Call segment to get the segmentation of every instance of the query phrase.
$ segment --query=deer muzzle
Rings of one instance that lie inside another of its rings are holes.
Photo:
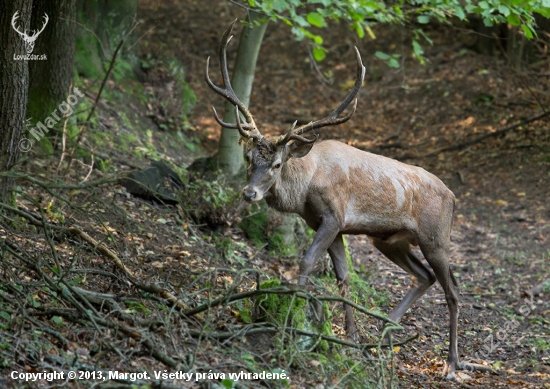
[[[258,201],[262,198],[257,198],[259,197],[257,191],[252,189],[248,187],[245,187],[243,190],[243,197],[245,201],[250,202]]]

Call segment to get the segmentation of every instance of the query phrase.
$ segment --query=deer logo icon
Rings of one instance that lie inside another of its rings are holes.
[[[16,25],[16,21],[18,18],[18,11],[16,11],[12,18],[11,22],[12,26],[17,33],[21,35],[25,43],[27,54],[31,54],[34,48],[35,41],[39,35],[45,28],[49,20],[47,13],[44,16],[45,21],[40,31],[35,30],[31,30],[32,35],[28,36],[25,29],[24,32],[19,31]]]

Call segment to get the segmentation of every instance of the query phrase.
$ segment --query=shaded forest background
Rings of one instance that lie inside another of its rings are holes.
[[[550,169],[548,21],[538,14],[537,37],[528,41],[522,29],[506,23],[487,27],[479,17],[470,14],[470,20],[373,26],[374,38],[359,38],[345,21],[312,31],[323,35],[326,58],[316,62],[311,41],[297,41],[290,28],[279,21],[268,23],[259,52],[249,107],[265,136],[277,136],[287,131],[294,120],[304,123],[323,117],[339,103],[354,81],[354,45],[361,51],[367,72],[354,118],[343,126],[319,130],[320,139],[336,139],[359,148],[423,167],[441,178],[457,196],[451,262],[461,286],[459,337],[460,359],[478,367],[460,373],[456,383],[440,378],[447,347],[447,311],[442,291],[437,285],[406,314],[391,347],[378,347],[384,321],[375,316],[388,312],[409,288],[410,278],[376,251],[365,236],[348,236],[349,261],[352,266],[352,301],[365,308],[355,311],[362,337],[356,344],[344,337],[342,309],[332,271],[321,263],[314,291],[293,290],[299,261],[313,234],[300,220],[268,210],[266,205],[245,206],[239,198],[245,175],[227,176],[216,159],[221,131],[210,106],[223,113],[222,101],[204,82],[205,59],[211,55],[210,74],[218,81],[217,52],[221,34],[235,18],[240,18],[228,54],[231,71],[248,10],[228,1],[0,1],[1,66],[0,205],[0,387],[144,387],[439,388],[550,388]],[[45,371],[89,371],[87,380],[27,382],[10,378],[11,371],[35,373]],[[50,18],[32,49],[35,55],[47,54],[48,60],[14,61],[29,50],[12,26],[15,11],[20,31],[41,30],[46,13]],[[234,381],[228,372],[284,372],[290,379]],[[157,379],[153,371],[216,374],[195,382]],[[325,302],[325,321],[318,325],[304,301],[330,295],[337,300]],[[123,376],[102,380],[90,373],[116,371],[127,373],[148,371],[151,379],[134,381]],[[33,133],[57,109],[61,118],[37,139]],[[420,57],[412,44],[413,31],[421,27],[426,36]],[[70,115],[62,116],[60,104],[72,94],[77,100]]]

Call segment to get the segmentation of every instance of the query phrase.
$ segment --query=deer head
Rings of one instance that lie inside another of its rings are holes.
[[[39,31],[34,29],[34,33],[30,36],[26,34],[26,29],[22,32],[18,29],[15,23],[18,17],[18,10],[12,17],[11,23],[14,30],[21,36],[25,43],[27,54],[31,54],[34,48],[35,41],[39,35],[45,28],[49,20],[47,13],[43,16],[45,20],[42,27]]]
[[[365,71],[359,51],[355,48],[357,64],[356,80],[353,88],[341,104],[334,111],[324,118],[296,128],[296,121],[286,134],[276,139],[269,139],[260,133],[249,110],[237,97],[231,85],[227,65],[227,57],[226,52],[227,46],[232,37],[231,32],[235,24],[236,19],[223,34],[219,52],[220,67],[223,81],[223,89],[212,82],[208,74],[210,57],[207,60],[205,78],[209,87],[235,105],[236,115],[236,123],[227,123],[222,121],[213,106],[216,121],[223,127],[237,129],[245,141],[245,155],[248,165],[248,184],[243,190],[243,197],[247,202],[259,202],[277,180],[286,162],[292,158],[300,158],[308,154],[318,137],[317,135],[308,139],[301,135],[305,133],[323,127],[341,124],[349,120],[355,112],[357,105],[357,95],[363,83]],[[344,118],[339,116],[355,98],[352,110]],[[240,119],[242,114],[245,119]]]

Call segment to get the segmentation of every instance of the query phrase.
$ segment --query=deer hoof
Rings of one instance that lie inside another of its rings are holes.
[[[443,374],[447,380],[454,380],[457,378],[456,375],[456,363],[451,363],[447,362],[445,363],[445,367],[443,373]]]

